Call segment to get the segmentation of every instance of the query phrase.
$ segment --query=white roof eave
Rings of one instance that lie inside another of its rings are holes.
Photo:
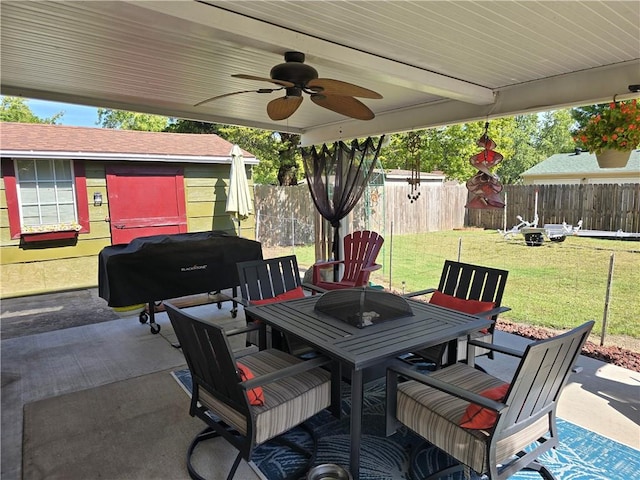
[[[180,163],[198,163],[221,164],[231,164],[231,156],[204,156],[174,155],[119,153],[72,152],[58,151],[10,150],[0,150],[1,157],[22,158],[53,159],[53,158],[76,159],[95,161],[128,161],[151,162]],[[257,165],[260,161],[254,157],[244,157],[244,160],[247,165]]]

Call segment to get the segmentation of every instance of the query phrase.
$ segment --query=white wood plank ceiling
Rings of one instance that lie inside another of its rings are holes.
[[[301,133],[304,144],[312,144],[575,105],[630,97],[628,85],[640,83],[640,1],[318,1],[310,0],[270,1],[53,1],[3,0],[0,6],[1,33],[0,74],[2,94],[167,115],[176,117]],[[371,121],[354,120],[315,105],[306,94],[300,109],[286,120],[272,121],[266,114],[266,103],[284,94],[280,91],[266,94],[244,93],[194,107],[205,98],[237,91],[274,87],[270,83],[231,77],[236,73],[268,78],[271,67],[282,62],[286,50],[306,53],[306,63],[318,69],[320,77],[342,80],[379,92],[384,99],[361,99],[377,116]]]

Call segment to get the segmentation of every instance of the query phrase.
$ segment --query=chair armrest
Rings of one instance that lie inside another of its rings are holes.
[[[420,383],[442,391],[451,395],[493,410],[497,412],[504,410],[507,406],[506,404],[493,400],[471,391],[459,387],[450,383],[419,373],[408,367],[394,365],[388,369],[388,373],[404,376]]]
[[[324,268],[344,263],[344,260],[334,260],[332,261],[325,261],[317,262],[311,266],[313,267],[311,268]]]
[[[303,282],[302,285],[303,288],[317,293],[326,293],[327,291],[328,290],[317,286],[310,283]]]
[[[402,295],[402,297],[407,298],[415,297],[416,296],[420,296],[432,293],[438,289],[434,288],[429,288],[427,289],[421,290],[413,292],[410,292]]]
[[[260,325],[256,323],[251,322],[246,325],[246,326],[234,329],[229,330],[225,330],[225,335],[229,337],[230,336],[232,336],[253,331],[259,330],[261,327]]]
[[[496,307],[492,309],[474,314],[474,315],[484,317],[492,317],[511,310],[511,308],[506,306],[499,306],[501,307]]]
[[[246,381],[240,383],[240,386],[246,390],[263,385],[313,369],[329,364],[333,361],[329,358],[324,356],[319,356],[309,360],[303,361],[277,371],[255,377]]]
[[[362,268],[362,271],[367,272],[372,272],[382,268],[382,265],[378,264],[374,264],[374,265],[367,267]]]
[[[330,269],[328,268],[333,268],[337,265],[344,264],[344,260],[335,260],[333,261],[323,261],[315,263],[312,267],[312,283],[314,284],[323,282],[322,276],[321,272]]]
[[[233,301],[244,306],[245,307],[251,306],[249,301],[241,297],[233,297],[232,300]]]
[[[476,346],[497,352],[516,357],[520,358],[523,356],[524,352],[492,343],[488,343],[477,340],[470,339],[468,342],[468,345]]]

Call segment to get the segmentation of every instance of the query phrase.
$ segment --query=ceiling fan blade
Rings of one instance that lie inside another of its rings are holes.
[[[196,107],[204,104],[221,98],[239,94],[248,93],[271,93],[275,91],[281,90],[285,87],[280,87],[282,88],[266,89],[249,90],[233,92],[225,94],[212,97],[208,99],[202,101],[194,105]]]
[[[266,81],[280,85],[284,87],[294,87],[295,85],[294,83],[286,81],[256,76],[243,74],[235,74],[231,77],[260,81]]]
[[[350,83],[328,78],[317,78],[307,82],[306,86],[312,89],[316,87],[322,88],[321,93],[328,95],[340,95],[345,96],[378,99],[383,99],[382,95],[374,91]]]
[[[303,98],[302,96],[287,96],[275,99],[269,102],[267,106],[267,112],[269,117],[273,120],[283,120],[291,116],[298,108],[302,102]]]
[[[311,95],[311,99],[315,104],[343,115],[360,120],[370,120],[375,117],[374,113],[365,105],[358,100],[352,97],[336,95],[315,94]]]

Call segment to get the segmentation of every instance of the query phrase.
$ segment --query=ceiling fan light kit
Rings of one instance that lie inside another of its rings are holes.
[[[269,78],[243,74],[232,75],[233,77],[251,80],[271,82],[281,87],[272,89],[266,88],[233,92],[209,98],[196,104],[198,106],[228,96],[246,93],[271,93],[285,88],[285,96],[270,101],[267,105],[267,113],[270,118],[275,121],[288,119],[299,108],[303,99],[302,93],[308,94],[314,104],[348,117],[360,120],[372,120],[376,115],[363,103],[354,97],[377,99],[384,98],[379,93],[350,83],[328,78],[318,78],[318,73],[316,69],[304,63],[305,57],[304,53],[291,51],[284,54],[285,62],[277,65],[271,69]]]

